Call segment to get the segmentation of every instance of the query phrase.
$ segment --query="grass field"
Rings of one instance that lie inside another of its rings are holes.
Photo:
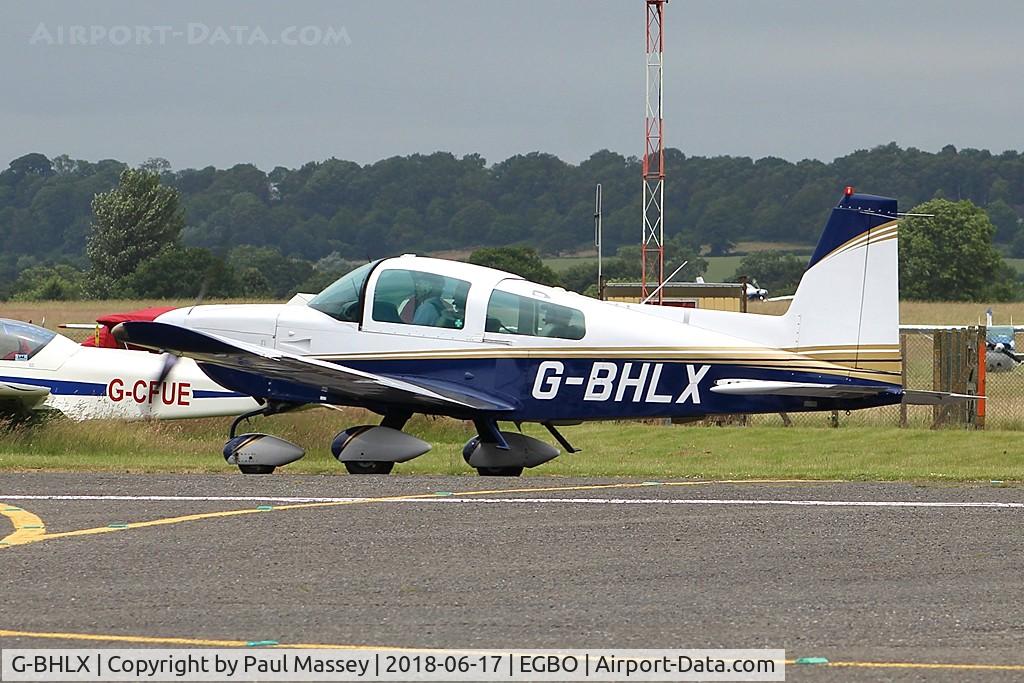
[[[994,312],[994,324],[1008,324],[1012,321],[1024,324],[1024,302],[999,302],[995,303],[957,302],[934,302],[900,301],[900,323],[905,324],[968,325],[984,323],[986,309],[991,307]],[[788,301],[768,302],[751,301],[748,306],[748,312],[755,313],[781,315],[786,311],[789,305]]]
[[[192,300],[163,301],[145,300],[109,300],[103,301],[54,302],[0,302],[0,317],[39,322],[45,317],[47,327],[54,329],[57,325],[70,322],[90,322],[100,315],[154,306],[187,306],[193,304]],[[905,301],[900,304],[901,322],[907,324],[975,324],[984,320],[986,308],[993,307],[996,324],[1009,324],[1012,320],[1024,324],[1024,302],[985,303],[965,302],[921,302]],[[749,312],[779,315],[785,312],[789,304],[784,302],[750,302]],[[203,303],[228,303],[221,300],[210,300]]]
[[[1024,273],[1024,258],[1004,258],[1004,260],[1008,265],[1016,270],[1018,274]]]
[[[560,457],[527,473],[562,476],[678,477],[719,479],[765,478],[1017,482],[1024,480],[1024,432],[944,430],[938,431],[872,427],[820,428],[671,426],[631,422],[607,422],[564,428],[565,435],[584,452]],[[220,455],[229,421],[213,420],[150,423],[73,423],[59,418],[36,428],[20,428],[0,434],[0,470],[61,470],[133,472],[233,472]],[[251,430],[272,432],[301,444],[310,451],[304,459],[285,468],[281,472],[341,474],[345,469],[330,456],[328,446],[335,433],[344,427],[375,422],[373,416],[354,410],[334,411],[316,410],[252,421]],[[475,474],[462,460],[461,447],[474,433],[471,425],[456,420],[416,417],[407,430],[435,445],[429,454],[396,467],[396,474]],[[542,428],[527,427],[526,432],[551,441]]]
[[[742,258],[741,256],[724,256],[720,257],[704,257],[708,264],[708,268],[704,275],[705,280],[709,282],[717,282],[730,281],[737,269]],[[576,265],[596,262],[596,256],[572,256],[570,257],[554,257],[544,259],[544,263],[558,273],[562,273]]]

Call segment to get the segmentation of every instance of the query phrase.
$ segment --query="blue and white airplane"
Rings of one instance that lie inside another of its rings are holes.
[[[564,449],[574,451],[557,427],[585,420],[669,417],[692,418],[718,414],[851,410],[904,402],[936,403],[963,397],[935,392],[911,392],[901,386],[898,316],[897,255],[898,214],[896,200],[848,191],[832,212],[787,314],[775,316],[606,302],[524,280],[516,275],[470,264],[408,255],[374,261],[351,271],[305,305],[244,305],[198,306],[168,312],[153,322],[126,322],[114,331],[121,341],[192,358],[217,383],[260,400],[265,415],[309,404],[360,406],[384,416],[380,425],[350,427],[336,436],[331,450],[351,473],[389,473],[394,464],[422,455],[431,445],[401,431],[414,412],[471,420],[479,433],[464,446],[465,460],[481,474],[515,476],[558,455],[559,451],[547,443],[498,426],[534,421],[545,426]],[[233,425],[224,457],[247,472],[263,473],[303,456],[301,447],[265,434],[236,435]]]

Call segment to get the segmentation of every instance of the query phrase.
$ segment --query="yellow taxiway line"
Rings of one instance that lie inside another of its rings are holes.
[[[0,503],[0,514],[8,518],[16,531],[0,539],[0,548],[26,543],[38,540],[46,534],[45,526],[40,518],[36,515],[19,507]]]
[[[449,648],[424,648],[355,644],[297,643],[273,643],[261,645],[268,641],[252,641],[236,640],[81,633],[20,631],[0,629],[0,638],[17,638],[46,639],[151,645],[202,647],[281,649],[320,649],[358,651],[388,651],[422,653],[451,653],[486,654],[495,650]],[[797,664],[797,659],[786,659],[785,665],[812,668],[827,668],[909,669],[924,670],[982,671],[1024,671],[1024,664],[951,663],[931,662],[840,661],[830,661],[819,664],[805,665]]]

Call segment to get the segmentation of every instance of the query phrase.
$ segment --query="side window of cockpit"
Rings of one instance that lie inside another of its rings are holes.
[[[374,321],[452,329],[462,329],[465,324],[466,305],[470,286],[469,282],[436,274],[407,270],[385,270],[378,278],[374,289],[372,316]]]
[[[54,332],[32,325],[6,320],[0,322],[0,360],[29,360],[52,340],[56,336]]]
[[[582,339],[585,334],[585,321],[582,312],[572,308],[552,303],[539,302],[540,320],[541,318],[540,336],[574,340]]]
[[[370,262],[353,270],[332,284],[311,300],[308,305],[342,322],[359,322],[361,317],[361,301],[363,286],[376,262]]]
[[[582,339],[586,331],[585,320],[581,311],[565,306],[501,291],[495,289],[489,300],[485,325],[485,332],[577,340]]]

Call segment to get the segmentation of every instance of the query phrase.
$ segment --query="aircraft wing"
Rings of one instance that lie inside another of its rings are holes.
[[[198,362],[303,385],[318,391],[328,390],[361,402],[371,401],[421,407],[426,410],[443,410],[503,412],[513,410],[514,406],[499,398],[480,394],[469,394],[459,388],[365,372],[339,364],[237,341],[216,335],[160,322],[126,322],[117,326],[115,335],[119,340],[150,349],[190,357]]]
[[[0,404],[12,405],[23,410],[32,410],[45,400],[50,392],[48,387],[22,384],[9,381],[0,381]]]

